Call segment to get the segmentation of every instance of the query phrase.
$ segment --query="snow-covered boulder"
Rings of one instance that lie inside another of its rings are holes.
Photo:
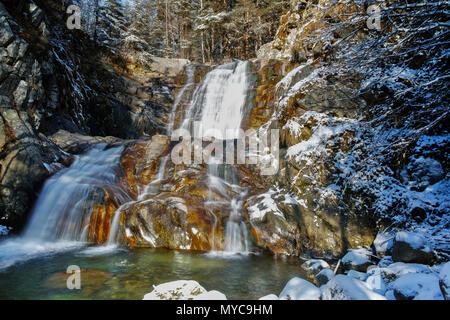
[[[376,274],[380,274],[386,285],[388,291],[392,289],[392,285],[396,280],[404,275],[409,274],[429,274],[433,273],[432,269],[427,265],[408,263],[397,262],[389,265],[385,267],[373,269],[368,272],[369,277]]]
[[[439,279],[440,277],[440,287],[442,291],[443,295],[446,300],[450,300],[450,262],[447,262],[442,268],[440,272]]]
[[[282,300],[320,300],[321,293],[320,289],[310,282],[300,278],[296,277],[288,282],[285,287],[280,294],[279,299]]]
[[[430,267],[426,265],[413,263],[408,263],[398,262],[390,265],[384,268],[381,268],[382,272],[383,272],[390,276],[390,277],[399,278],[399,277],[409,273],[426,273],[424,274],[432,273],[432,271]]]
[[[351,277],[359,280],[364,281],[366,280],[368,276],[367,273],[365,273],[353,270],[349,270],[351,271],[348,271],[347,275]]]
[[[274,294],[270,294],[265,296],[264,296],[258,299],[259,300],[278,300],[278,296]]]
[[[374,264],[370,259],[371,255],[370,251],[364,248],[359,248],[357,249],[349,249],[347,254],[342,258],[342,264],[346,270],[354,270],[364,272],[367,270],[367,267]]]
[[[423,236],[417,233],[411,232],[401,231],[396,234],[393,245],[392,251],[392,255],[393,261],[397,262],[418,263],[431,265],[434,259],[434,255],[432,250]]]
[[[366,283],[354,278],[344,275],[337,275],[328,282],[325,286],[321,287],[322,295],[322,300],[386,300],[385,297],[373,291],[368,287]]]
[[[320,259],[309,259],[311,260],[307,260],[303,265],[302,263],[302,268],[307,271],[309,271],[313,273],[315,275],[317,274],[324,269],[330,269],[330,268],[329,264],[325,261]]]
[[[439,278],[432,274],[416,274],[410,273],[402,276],[393,283],[394,296],[398,300],[443,300],[443,296],[439,286]]]
[[[219,292],[214,290],[209,292],[204,288],[197,282],[192,280],[180,280],[161,284],[157,286],[154,286],[154,290],[144,296],[143,300],[211,300],[226,300],[226,296]]]
[[[193,300],[227,300],[227,298],[224,294],[220,292],[215,290],[211,290],[211,291],[203,293],[199,295],[193,297]]]
[[[324,269],[314,276],[319,286],[325,285],[327,283],[335,276],[333,271],[330,269]]]
[[[375,250],[377,256],[381,258],[387,255],[391,252],[393,244],[394,235],[391,233],[387,233],[379,232],[376,237],[373,243],[373,246]]]

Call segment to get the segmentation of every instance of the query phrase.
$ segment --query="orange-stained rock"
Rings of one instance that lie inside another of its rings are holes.
[[[88,233],[88,241],[99,244],[105,243],[108,239],[110,228],[111,221],[114,214],[117,209],[117,207],[113,202],[108,195],[105,198],[105,204],[96,204],[90,217]]]

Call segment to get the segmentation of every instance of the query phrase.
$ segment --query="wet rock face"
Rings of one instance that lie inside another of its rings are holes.
[[[39,104],[43,99],[42,79],[39,65],[31,53],[30,47],[26,41],[16,35],[20,28],[1,2],[0,5],[0,147],[0,217],[2,224],[13,228],[12,232],[17,232],[25,223],[27,214],[31,208],[42,184],[46,177],[52,173],[52,167],[60,167],[67,160],[66,156],[43,135],[39,135],[36,130],[43,108],[39,109]],[[38,14],[34,22],[39,23]],[[33,12],[38,9],[32,7]]]
[[[157,179],[162,159],[169,151],[169,139],[164,136],[154,136],[150,142],[146,143],[132,144],[123,152],[122,165],[126,173],[126,182],[136,200],[124,206],[121,219],[125,242],[133,246],[207,251],[212,250],[223,250],[225,243],[224,239],[223,220],[228,216],[228,212],[222,208],[210,208],[206,203],[210,196],[208,189],[208,176],[205,168],[200,167],[187,167],[183,165],[174,166],[170,159],[167,161],[165,173],[161,180]]]

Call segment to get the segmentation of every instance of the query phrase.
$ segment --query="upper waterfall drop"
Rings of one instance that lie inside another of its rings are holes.
[[[199,121],[202,128],[201,136],[212,136],[223,139],[236,139],[238,135],[245,109],[250,81],[249,76],[250,62],[246,61],[239,61],[217,67],[208,73],[194,92],[192,100],[185,115],[185,119],[181,127],[183,129],[192,130],[192,121]],[[228,137],[223,136],[228,132]],[[217,136],[219,131],[221,136]],[[211,131],[216,129],[216,132]]]

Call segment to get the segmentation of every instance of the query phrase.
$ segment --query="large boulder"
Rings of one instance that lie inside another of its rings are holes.
[[[354,278],[344,275],[338,275],[330,280],[325,286],[321,287],[322,295],[322,300],[386,300],[385,297],[373,291],[368,287],[366,283]]]
[[[345,269],[349,270],[353,270],[363,272],[365,272],[369,266],[375,264],[371,260],[371,253],[368,249],[362,248],[357,249],[350,249],[346,255],[342,259],[342,263]]]
[[[143,300],[226,300],[226,296],[217,291],[208,291],[204,288],[197,282],[192,280],[180,280],[161,284],[157,286],[154,286],[154,290],[144,296]]]
[[[393,245],[392,252],[392,259],[396,262],[417,263],[431,265],[434,259],[434,254],[430,246],[422,235],[412,232],[401,231],[396,234]]]
[[[439,286],[439,279],[436,275],[430,274],[414,274],[410,273],[402,276],[393,283],[394,296],[399,300],[443,300],[443,296]]]
[[[319,288],[314,285],[308,281],[297,277],[295,277],[288,282],[285,287],[280,294],[279,299],[282,300],[320,300],[321,293]]]

